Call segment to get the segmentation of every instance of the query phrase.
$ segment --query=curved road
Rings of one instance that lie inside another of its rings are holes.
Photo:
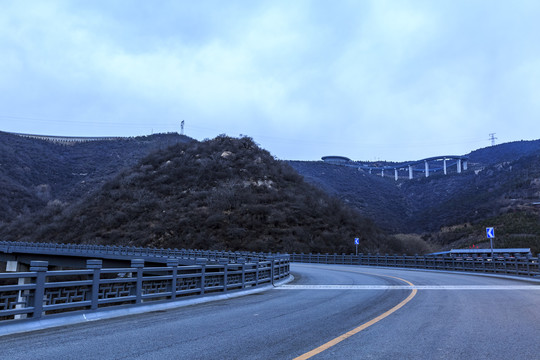
[[[536,283],[482,276],[335,265],[292,264],[295,281],[287,285],[257,294],[170,310],[0,337],[1,358],[11,359],[278,359],[308,358],[317,359],[509,359],[531,359],[540,357],[540,285]]]

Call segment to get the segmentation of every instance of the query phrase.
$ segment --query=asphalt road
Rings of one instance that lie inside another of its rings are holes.
[[[468,275],[333,265],[294,264],[291,268],[296,279],[293,283],[258,294],[181,308],[57,328],[16,335],[0,337],[0,358],[5,359],[290,359],[298,357],[308,358],[313,350],[319,348],[311,359],[540,359],[540,284],[506,279]]]

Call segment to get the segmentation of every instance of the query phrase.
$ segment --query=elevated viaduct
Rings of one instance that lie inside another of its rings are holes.
[[[355,161],[343,156],[326,156],[322,157],[323,161],[334,164],[352,167],[368,171],[370,174],[377,173],[384,177],[387,173],[393,174],[396,181],[400,178],[404,177],[410,179],[414,179],[414,173],[420,173],[427,177],[436,172],[441,172],[447,175],[454,167],[457,174],[468,169],[468,156],[446,155],[441,156],[431,157],[415,161],[406,162],[390,165],[379,166],[375,164],[368,164]]]

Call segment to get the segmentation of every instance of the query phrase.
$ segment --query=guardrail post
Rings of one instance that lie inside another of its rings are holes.
[[[200,265],[201,267],[201,280],[200,291],[200,295],[204,295],[205,291],[205,276],[207,260],[206,258],[197,258],[196,261],[196,265]]]
[[[37,319],[42,317],[43,309],[44,297],[46,277],[46,273],[48,268],[48,261],[31,261],[30,268],[30,272],[36,272],[36,277],[35,281],[36,287],[34,293],[34,311],[32,317]]]
[[[255,286],[258,286],[259,284],[259,262],[258,260],[254,263],[256,264],[255,281]]]
[[[226,292],[227,292],[228,288],[228,266],[229,262],[228,258],[221,258],[218,260],[219,264],[223,266],[223,291]]]
[[[237,263],[242,265],[242,289],[246,288],[245,287],[245,283],[246,267],[246,259],[244,258],[238,258],[237,261]]]
[[[132,259],[131,262],[131,267],[136,269],[136,304],[138,304],[142,302],[142,288],[143,276],[144,260],[142,259]]]
[[[179,262],[178,259],[174,258],[171,258],[167,259],[167,267],[173,268],[171,270],[171,299],[176,299],[177,285],[178,266]]]
[[[271,284],[274,285],[274,280],[275,268],[274,257],[272,256],[268,256],[267,259],[271,264],[270,271],[271,269]]]
[[[100,282],[100,277],[102,266],[102,260],[96,259],[87,260],[87,269],[93,269],[92,280],[91,303],[91,309],[95,311],[98,307],[99,292]]]

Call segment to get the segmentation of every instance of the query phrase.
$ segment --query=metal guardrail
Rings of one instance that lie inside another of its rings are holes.
[[[234,262],[238,259],[246,259],[251,262],[267,260],[267,257],[288,259],[288,254],[280,254],[245,252],[211,251],[186,249],[173,249],[151,248],[119,246],[73,244],[47,243],[16,242],[0,241],[0,253],[15,253],[38,254],[65,256],[78,256],[104,258],[130,259],[136,257],[140,258],[161,260],[165,262],[170,258],[182,259],[195,261],[198,258],[205,258],[212,262],[216,262],[220,259],[225,258],[229,259],[229,262]]]
[[[32,320],[38,320],[46,316],[73,311],[89,312],[112,306],[136,306],[144,303],[172,301],[188,296],[200,296],[212,293],[220,293],[273,283],[278,280],[288,277],[290,269],[288,257],[281,256],[258,262],[247,262],[239,257],[234,264],[224,257],[216,264],[209,263],[207,259],[198,259],[196,265],[179,266],[176,258],[168,259],[165,267],[145,267],[143,259],[132,259],[130,268],[102,268],[102,260],[87,260],[87,269],[72,270],[49,271],[47,261],[31,261],[30,272],[0,273],[0,321],[14,321],[25,318]]]
[[[540,277],[539,257],[525,256],[527,257],[502,256],[493,258],[482,256],[420,256],[365,254],[356,255],[352,254],[298,254],[294,253],[290,255],[290,262],[329,264],[339,264],[392,267],[455,271],[476,272],[513,275],[533,277]]]

